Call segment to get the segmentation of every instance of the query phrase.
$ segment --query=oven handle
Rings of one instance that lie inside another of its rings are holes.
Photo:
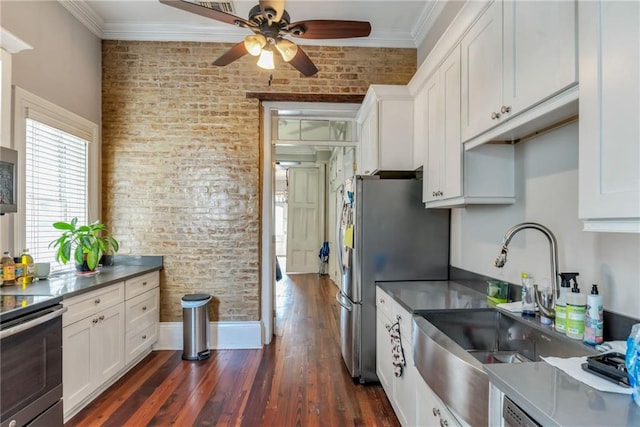
[[[12,336],[21,332],[39,325],[63,315],[67,311],[67,307],[61,307],[52,312],[42,316],[23,323],[18,324],[10,328],[0,331],[0,339],[3,339]]]

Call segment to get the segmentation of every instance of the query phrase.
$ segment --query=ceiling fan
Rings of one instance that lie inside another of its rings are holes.
[[[258,63],[262,68],[273,69],[273,49],[277,50],[283,59],[306,76],[313,76],[319,71],[304,51],[294,43],[284,37],[289,36],[310,39],[329,39],[367,37],[371,31],[370,22],[339,20],[308,20],[291,23],[289,15],[284,7],[285,0],[262,0],[250,10],[248,19],[244,19],[228,13],[185,0],[158,0],[164,4],[222,22],[251,30],[253,34],[246,37],[244,41],[237,44],[212,63],[217,66],[225,66],[238,59],[248,53],[254,56],[260,56]]]

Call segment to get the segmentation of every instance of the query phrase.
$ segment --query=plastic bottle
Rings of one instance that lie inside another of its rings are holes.
[[[1,260],[3,267],[3,275],[4,285],[10,285],[15,284],[15,264],[11,256],[9,251],[5,251],[3,256]]]
[[[541,304],[545,304],[545,307],[550,307],[553,300],[553,296],[551,287],[550,282],[548,278],[543,278],[541,281]],[[541,324],[547,325],[551,325],[553,323],[552,319],[544,316],[541,311],[540,320]]]
[[[586,294],[581,293],[576,282],[574,280],[574,286],[571,291],[567,296],[566,315],[567,313],[566,326],[566,335],[571,338],[583,340],[585,322],[586,300]]]
[[[22,279],[24,272],[24,267],[22,263],[21,257],[14,257],[13,259],[15,267],[15,282],[16,284],[20,284],[22,283]]]
[[[24,249],[21,256],[21,263],[23,267],[23,274],[18,284],[26,285],[32,283],[34,276],[34,272],[35,268],[34,261],[30,254],[28,253],[28,249]]]
[[[629,336],[627,340],[627,348],[625,361],[630,387],[632,390],[632,400],[640,407],[640,323],[633,325]]]
[[[534,285],[534,279],[532,275],[523,271],[521,274],[522,288],[522,316],[535,316],[535,301],[533,291],[534,293],[533,283]]]
[[[591,292],[587,297],[585,319],[584,342],[591,345],[596,345],[603,342],[603,299],[601,295],[599,295],[597,284],[593,284]]]
[[[570,292],[571,284],[572,280],[577,286],[576,278],[580,273],[560,273],[561,278],[560,293],[556,302],[555,313],[556,311],[555,326],[556,331],[566,334],[566,304],[567,296]]]

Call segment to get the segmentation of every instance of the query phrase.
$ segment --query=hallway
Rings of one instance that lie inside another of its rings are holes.
[[[271,344],[260,350],[216,350],[208,360],[201,362],[181,361],[181,351],[155,351],[64,426],[192,426],[382,426],[399,426],[398,422],[380,385],[360,385],[350,378],[341,358],[339,335],[339,307],[334,298],[337,289],[328,277],[314,274],[284,276],[276,288],[276,310],[275,336]]]

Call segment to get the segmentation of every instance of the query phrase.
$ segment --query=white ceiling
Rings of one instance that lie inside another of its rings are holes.
[[[203,17],[162,4],[155,0],[58,0],[94,33],[104,39],[133,40],[240,42],[249,31]],[[295,39],[296,43],[341,46],[410,47],[418,47],[444,7],[446,0],[324,0],[287,0],[286,8],[293,22],[311,19],[331,19],[369,21],[373,27],[370,37],[338,40],[315,40]],[[251,8],[257,4],[258,0],[232,0],[235,15],[246,19]]]

